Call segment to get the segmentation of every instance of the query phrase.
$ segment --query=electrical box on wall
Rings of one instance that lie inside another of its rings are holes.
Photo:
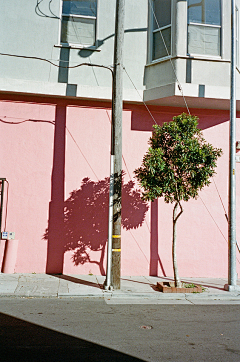
[[[1,235],[1,239],[3,240],[7,240],[8,238],[8,232],[4,231],[6,232],[2,232]]]
[[[15,238],[15,232],[9,232],[5,231],[1,233],[1,240],[14,240]]]

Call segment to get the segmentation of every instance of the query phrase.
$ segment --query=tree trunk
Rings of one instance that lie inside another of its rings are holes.
[[[180,203],[178,202],[176,202],[174,207],[173,214],[173,232],[172,251],[172,256],[174,275],[175,287],[181,287],[181,281],[179,277],[177,262],[176,243],[177,232],[176,228],[176,224],[178,219],[182,213],[183,211],[183,209]],[[179,205],[181,210],[178,214],[178,204]]]

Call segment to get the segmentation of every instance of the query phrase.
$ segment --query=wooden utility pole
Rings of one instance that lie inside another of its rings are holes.
[[[114,55],[113,93],[112,125],[113,129],[113,144],[114,166],[114,180],[113,203],[113,214],[112,237],[112,285],[114,289],[120,289],[121,283],[120,284],[121,268],[121,200],[122,178],[122,121],[123,99],[122,92],[123,94],[123,83],[122,79],[123,67],[123,53],[124,31],[125,0],[116,0],[116,15],[115,32]]]

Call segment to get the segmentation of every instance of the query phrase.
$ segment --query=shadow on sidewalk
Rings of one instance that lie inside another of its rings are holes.
[[[86,285],[91,287],[100,288],[98,289],[103,289],[102,285],[89,281],[84,280],[79,278],[74,277],[62,274],[61,275],[53,274],[49,274],[51,275],[60,279],[61,279],[72,282],[77,284]]]
[[[126,279],[128,278],[121,277],[121,280],[124,281],[129,281],[133,283],[148,285],[149,285],[149,287],[157,291],[160,291],[156,288],[155,284],[151,283],[146,281],[147,282],[141,281],[130,279]]]

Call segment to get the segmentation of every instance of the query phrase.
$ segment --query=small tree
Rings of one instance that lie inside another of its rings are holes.
[[[163,126],[155,125],[153,134],[149,141],[150,147],[144,157],[141,167],[135,170],[135,174],[137,179],[144,190],[142,194],[143,199],[152,201],[159,197],[164,197],[165,203],[174,203],[173,212],[173,226],[172,257],[174,274],[175,286],[180,288],[181,284],[178,272],[176,250],[176,223],[183,211],[181,201],[187,201],[191,198],[197,198],[199,191],[206,185],[210,185],[210,178],[215,174],[216,162],[222,153],[221,149],[215,148],[204,139],[201,130],[197,128],[198,124],[198,118],[184,113],[173,118],[173,121],[164,123]]]

